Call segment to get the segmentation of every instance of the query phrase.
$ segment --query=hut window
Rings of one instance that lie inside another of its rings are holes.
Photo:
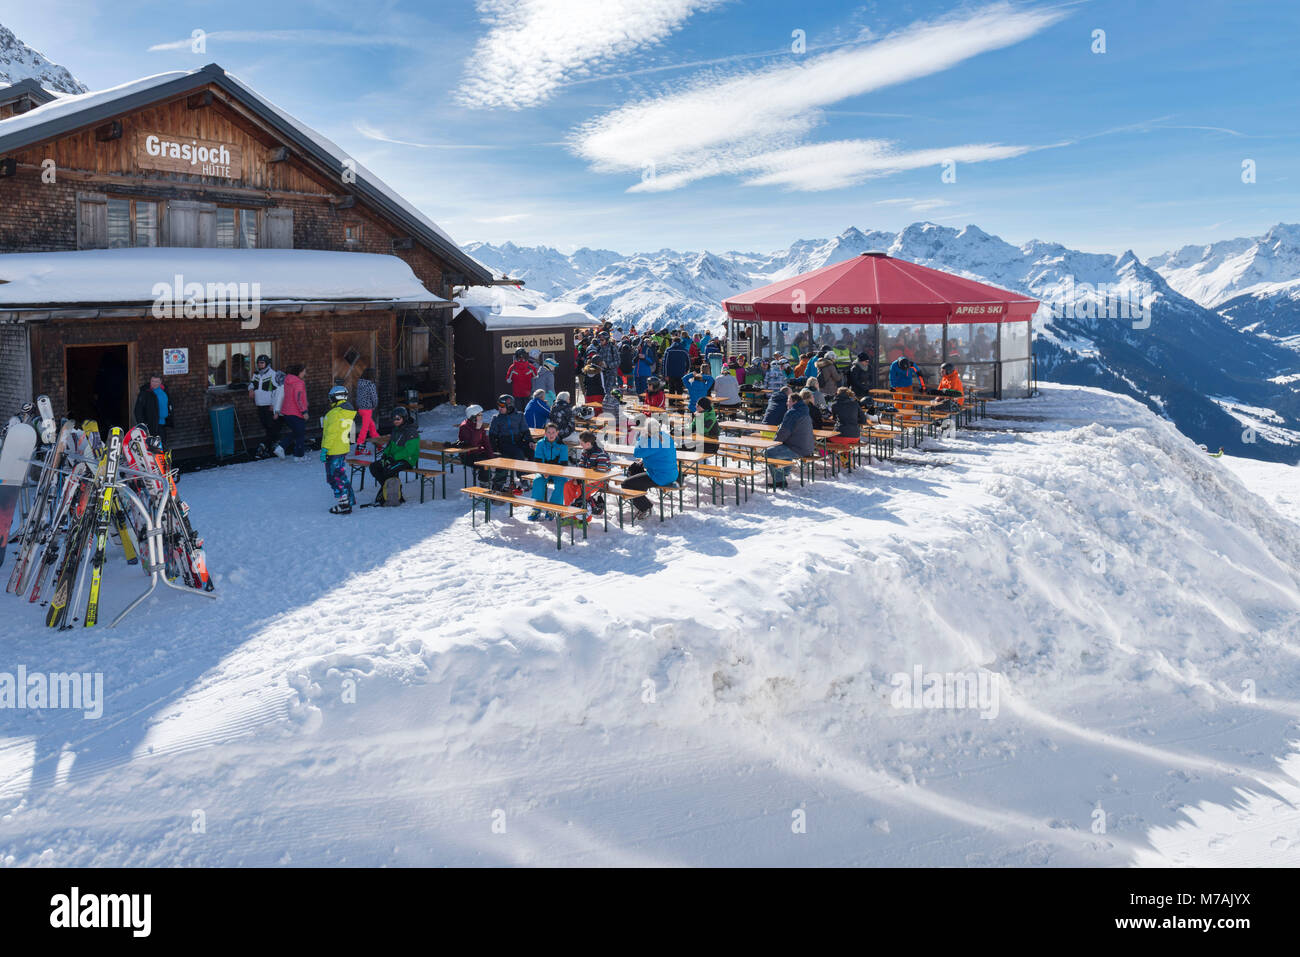
[[[361,227],[358,223],[354,225],[347,225],[345,228],[345,236],[347,244],[358,244],[361,240]]]
[[[257,248],[257,211],[253,209],[243,209],[222,207],[217,209],[217,248]]]
[[[229,387],[247,385],[255,368],[256,356],[265,354],[271,357],[274,365],[273,343],[267,341],[252,342],[209,344],[207,348],[208,358],[208,387]]]
[[[117,198],[110,198],[107,202],[107,244],[109,248],[152,247],[159,245],[159,223],[158,206],[157,202]]]

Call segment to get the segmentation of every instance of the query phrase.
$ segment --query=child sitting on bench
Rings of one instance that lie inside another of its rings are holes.
[[[548,422],[545,427],[543,438],[538,441],[534,449],[534,459],[538,462],[561,465],[569,465],[569,447],[558,438],[558,428],[554,422]],[[564,504],[565,479],[539,474],[533,481],[532,496],[535,501],[542,502],[547,500],[547,482],[554,482],[554,487],[550,497],[550,503],[560,505]],[[529,516],[530,520],[553,520],[553,514],[534,508]]]

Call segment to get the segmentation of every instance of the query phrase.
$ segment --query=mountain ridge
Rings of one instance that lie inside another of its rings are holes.
[[[88,92],[88,88],[73,76],[67,68],[54,63],[19,39],[4,25],[0,23],[0,87],[12,85],[26,79],[34,79],[51,92],[66,94],[80,94]]]

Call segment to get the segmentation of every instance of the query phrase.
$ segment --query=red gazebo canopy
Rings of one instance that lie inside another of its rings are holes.
[[[726,299],[723,304],[732,319],[830,324],[921,323],[963,323],[1021,321],[1030,319],[1040,303],[1035,299],[880,253],[870,252]]]

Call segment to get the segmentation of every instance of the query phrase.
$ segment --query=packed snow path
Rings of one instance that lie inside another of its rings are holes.
[[[838,480],[685,513],[556,551],[549,528],[518,520],[472,529],[464,496],[333,517],[320,463],[263,462],[186,475],[181,488],[206,543],[220,601],[159,593],[117,628],[46,633],[39,609],[0,595],[0,673],[103,672],[106,703],[98,721],[74,711],[0,709],[0,862],[61,865],[272,864],[1300,864],[1300,760],[1293,756],[1300,705],[1300,527],[1241,483],[1253,469],[1210,457],[1135,402],[1093,390],[1050,386],[1041,399],[999,403],[982,426]],[[896,708],[894,675],[965,673],[997,694],[977,708]],[[111,617],[141,588],[142,576],[116,557],[106,577],[104,612]],[[452,418],[442,409],[424,417],[425,437],[441,437]],[[1272,467],[1265,494],[1295,490]]]

